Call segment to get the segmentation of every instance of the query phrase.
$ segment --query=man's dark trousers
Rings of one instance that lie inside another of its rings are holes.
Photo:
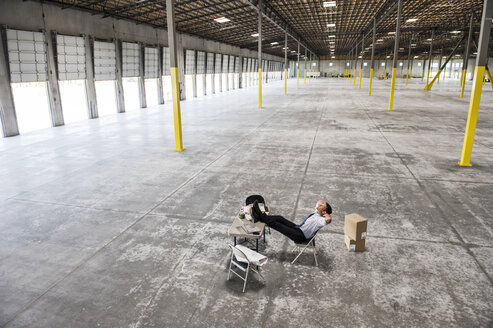
[[[260,220],[267,224],[270,227],[276,230],[282,234],[286,236],[292,240],[297,243],[302,243],[307,241],[301,229],[297,228],[297,225],[281,216],[272,216],[261,213]]]

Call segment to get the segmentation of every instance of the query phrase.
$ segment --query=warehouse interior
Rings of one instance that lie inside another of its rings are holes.
[[[338,0],[334,1],[236,0],[6,0],[0,2],[0,164],[0,327],[443,327],[493,327],[493,78],[492,0]],[[332,221],[316,234],[316,254],[309,248],[298,257],[294,242],[274,229],[266,229],[259,240],[238,238],[238,243],[257,250],[268,259],[258,274],[250,272],[246,283],[237,276],[229,277],[232,244],[237,242],[230,230],[248,195],[263,195],[271,213],[300,224],[320,199],[332,205]],[[362,251],[353,251],[347,241],[347,216],[355,212],[368,221]]]

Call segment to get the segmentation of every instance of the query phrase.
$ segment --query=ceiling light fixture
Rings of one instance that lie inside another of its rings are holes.
[[[258,37],[259,35],[259,33],[255,33],[255,34],[250,35],[253,37]]]
[[[457,34],[461,33],[461,31],[455,30],[453,31],[449,32],[453,34]]]
[[[217,18],[213,20],[219,23],[225,23],[230,21],[231,20],[225,17],[219,17],[221,18]]]
[[[394,31],[392,31],[387,33],[390,35],[393,35],[397,33]]]
[[[280,43],[276,42],[271,42],[270,45],[277,45]]]
[[[327,27],[334,27],[337,25],[334,23],[331,23],[327,24]]]
[[[330,35],[327,37],[331,38],[335,38],[337,36],[335,35]]]
[[[412,18],[407,20],[406,19],[406,23],[410,23],[415,22],[419,19],[415,18]]]
[[[336,7],[336,1],[325,1],[323,2],[323,6],[324,8],[331,7]]]
[[[383,42],[385,40],[381,39],[378,39],[375,41],[379,42]]]

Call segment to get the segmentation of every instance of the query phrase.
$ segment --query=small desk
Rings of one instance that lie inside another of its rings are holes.
[[[264,243],[265,241],[265,229],[266,223],[259,221],[254,223],[245,219],[241,219],[236,217],[228,231],[228,235],[234,237],[234,244],[236,247],[236,239],[237,237],[249,239],[256,239],[256,250],[258,253],[258,242],[261,237],[264,236]],[[247,225],[253,225],[260,230],[259,234],[248,233],[242,228],[240,220],[246,220],[244,223]]]

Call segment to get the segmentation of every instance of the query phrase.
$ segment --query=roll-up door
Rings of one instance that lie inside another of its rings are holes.
[[[215,73],[221,73],[222,69],[221,62],[222,64],[222,54],[215,54],[216,58],[215,65]]]
[[[198,51],[197,54],[197,74],[206,74],[205,69],[206,53],[201,51]]]
[[[235,67],[234,71],[235,73],[239,73],[240,71],[240,57],[238,56],[236,57],[235,58]]]
[[[85,51],[84,39],[81,37],[57,35],[57,51],[58,73],[58,80],[71,80],[84,79],[86,78]]]
[[[170,75],[170,55],[169,48],[167,47],[163,47],[163,75]]]
[[[228,73],[228,66],[229,68],[228,64],[229,56],[227,55],[223,55],[222,72],[224,73]]]
[[[7,29],[7,45],[11,78],[11,82],[28,82],[47,81],[47,60],[44,34],[39,32],[33,32]]]
[[[145,47],[144,53],[145,52],[144,58],[145,62],[144,68],[145,70],[144,74],[145,78],[158,78],[158,49],[156,48]]]
[[[185,74],[195,74],[195,51],[193,50],[186,50],[185,53],[185,63],[186,61],[185,70]]]
[[[213,53],[207,53],[207,74],[213,74],[214,72],[214,58],[215,54]]]
[[[242,62],[243,67],[242,68],[243,72],[248,72],[248,58],[243,57],[243,64]]]
[[[122,77],[139,77],[139,46],[137,43],[133,43],[123,42],[122,45],[122,54],[123,72]]]
[[[95,80],[116,80],[116,58],[115,45],[114,43],[106,42],[94,41],[94,66]]]
[[[235,72],[235,56],[229,56],[229,72],[231,73]]]

